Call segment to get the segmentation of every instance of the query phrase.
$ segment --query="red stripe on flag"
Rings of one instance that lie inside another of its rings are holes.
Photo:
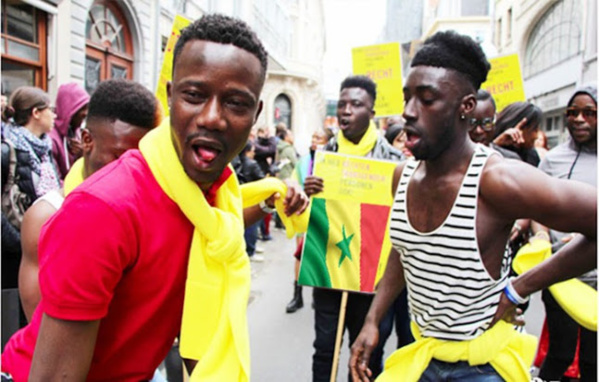
[[[366,292],[370,292],[374,291],[374,285],[376,276],[384,238],[386,234],[386,225],[390,210],[389,206],[361,204],[361,219],[360,223],[361,231],[360,273],[360,290]]]

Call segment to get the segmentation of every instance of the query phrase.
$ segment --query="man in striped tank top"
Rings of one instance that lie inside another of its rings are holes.
[[[480,46],[469,37],[449,31],[438,33],[428,39],[411,63],[411,69],[404,85],[406,146],[415,158],[397,166],[394,176],[395,201],[391,215],[390,235],[393,245],[386,269],[360,334],[353,345],[350,365],[354,381],[368,381],[371,374],[367,366],[370,355],[379,338],[378,324],[398,294],[406,287],[413,330],[417,341],[395,352],[386,362],[385,370],[376,381],[477,381],[530,380],[529,369],[536,347],[536,340],[515,330],[513,324],[524,324],[517,307],[532,293],[553,283],[571,278],[596,267],[596,188],[582,184],[574,184],[550,177],[538,170],[521,162],[506,159],[469,139],[470,121],[477,103],[476,93],[486,78],[490,66]],[[518,218],[531,218],[553,228],[582,233],[547,262],[512,280],[508,279],[509,262],[506,249],[511,227]]]

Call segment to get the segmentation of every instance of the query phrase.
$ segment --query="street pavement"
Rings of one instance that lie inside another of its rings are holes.
[[[312,299],[312,288],[303,287],[304,308],[292,314],[286,314],[285,309],[293,294],[293,276],[295,239],[287,239],[283,230],[270,229],[273,240],[265,242],[258,240],[258,246],[263,248],[264,262],[251,262],[252,272],[252,282],[248,316],[251,350],[251,380],[258,382],[284,381],[289,382],[311,381],[311,362],[313,350],[312,345],[314,339]],[[533,296],[530,306],[525,314],[527,332],[539,337],[544,317],[544,308],[538,293]],[[337,381],[345,381],[348,369],[349,354],[346,334],[340,356]],[[385,358],[392,353],[395,340],[393,333],[385,348]]]

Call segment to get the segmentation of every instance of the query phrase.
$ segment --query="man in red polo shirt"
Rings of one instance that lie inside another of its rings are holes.
[[[207,207],[227,205],[228,200],[222,200],[222,188],[228,187],[239,195],[236,180],[227,166],[242,148],[262,108],[259,98],[265,78],[267,55],[259,40],[244,22],[224,16],[208,15],[183,30],[175,50],[173,64],[173,81],[168,86],[171,117],[156,130],[166,131],[166,139],[151,141],[173,155],[183,177],[175,184],[167,184],[153,165],[157,162],[141,142],[141,152],[134,149],[90,177],[67,197],[62,207],[45,225],[40,242],[40,286],[42,298],[30,324],[19,333],[19,346],[7,346],[2,356],[2,371],[11,375],[15,381],[80,380],[108,380],[131,381],[149,380],[167,353],[180,330],[190,250],[193,254],[201,219],[190,221],[188,213],[169,187],[194,187],[204,194]],[[283,198],[289,215],[306,207],[307,199],[291,187]],[[261,207],[255,206],[245,210],[246,221],[256,221],[265,215]],[[230,203],[238,218],[229,220],[240,225],[241,205],[239,198]],[[205,221],[227,215],[213,207]],[[247,256],[242,256],[236,266],[249,270]],[[223,312],[208,312],[196,324],[202,326],[202,320]],[[206,238],[208,250],[211,241],[219,238]],[[218,371],[221,363],[215,362],[214,369]],[[230,233],[220,230],[221,236]]]

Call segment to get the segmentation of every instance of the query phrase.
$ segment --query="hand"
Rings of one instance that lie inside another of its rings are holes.
[[[67,138],[67,145],[69,153],[75,156],[76,157],[81,157],[83,153],[83,148],[82,144],[79,139],[75,138]]]
[[[322,191],[324,187],[324,183],[322,178],[314,176],[310,175],[312,176],[307,176],[304,182],[304,191],[309,197]]]
[[[524,140],[522,128],[526,123],[528,119],[524,118],[514,127],[510,128],[506,130],[496,138],[492,141],[497,145],[502,147],[509,146],[514,146],[518,147],[524,143]]]
[[[379,339],[379,331],[377,325],[371,322],[366,321],[359,335],[351,347],[351,352],[349,365],[353,381],[356,382],[369,382],[372,375],[372,371],[368,367],[371,354],[378,343]]]
[[[525,322],[522,315],[522,310],[515,305],[506,297],[505,293],[502,293],[498,307],[496,312],[489,326],[489,329],[495,325],[498,321],[502,319],[507,322],[514,325],[519,326],[523,326]]]
[[[305,211],[309,204],[309,200],[308,196],[304,193],[299,185],[295,182],[290,180],[286,180],[285,182],[287,186],[287,193],[283,202],[285,206],[285,213],[288,217],[294,213],[299,215]],[[268,205],[268,199],[267,202]]]

